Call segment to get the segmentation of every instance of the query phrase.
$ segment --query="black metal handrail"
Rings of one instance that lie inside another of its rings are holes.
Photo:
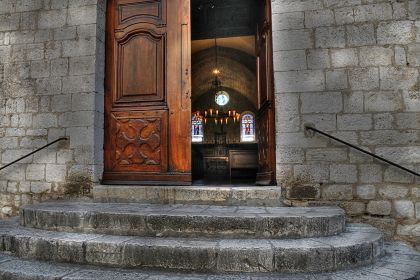
[[[32,152],[25,155],[14,161],[9,163],[4,166],[0,167],[0,171],[22,160],[44,149],[60,141],[64,141],[69,139],[66,137],[62,137],[45,145],[33,151]]]
[[[345,141],[333,136],[326,133],[309,125],[305,125],[305,129],[308,130],[315,132],[332,139],[336,141],[346,145],[361,152],[369,155],[375,158],[394,166],[407,172],[416,176],[420,177],[420,174],[414,171],[400,165],[382,157],[363,149]]]

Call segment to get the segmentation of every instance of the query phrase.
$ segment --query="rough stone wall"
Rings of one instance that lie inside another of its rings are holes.
[[[68,136],[70,141],[56,145],[17,164],[0,172],[0,217],[14,214],[20,205],[59,195],[77,185],[71,183],[79,181],[90,182],[97,180],[102,168],[103,110],[103,94],[105,18],[105,0],[0,0],[0,148],[1,164],[3,165],[61,136]]]
[[[390,236],[397,234],[401,237],[414,239],[420,237],[420,179],[382,163],[320,136],[304,137],[304,123],[313,123],[315,127],[420,172],[420,84],[419,80],[420,60],[420,0],[272,0],[277,131],[277,159],[278,181],[286,186],[318,183],[314,198],[321,203],[334,203],[343,206],[353,220],[362,220],[379,226]]]

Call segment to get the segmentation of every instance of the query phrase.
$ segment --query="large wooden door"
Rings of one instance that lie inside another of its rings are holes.
[[[256,44],[257,70],[258,111],[259,141],[258,155],[259,161],[259,171],[257,175],[257,184],[266,185],[275,184],[276,177],[275,172],[276,163],[275,162],[275,138],[274,97],[272,45],[271,5],[271,0],[262,0],[263,4],[260,10],[260,16],[257,28]]]
[[[190,115],[191,109],[190,92],[190,0],[108,0],[107,11],[106,66],[105,101],[105,167],[103,177],[104,183],[166,184],[191,184],[191,174]]]

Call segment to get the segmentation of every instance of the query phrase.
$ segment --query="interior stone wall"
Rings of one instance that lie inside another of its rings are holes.
[[[0,217],[8,216],[15,213],[20,205],[35,202],[69,192],[77,192],[79,185],[72,182],[83,182],[87,188],[91,182],[97,181],[102,172],[104,51],[105,29],[105,0],[0,0],[0,147],[1,165],[6,164],[31,151],[62,136],[67,136],[70,140],[52,147],[0,172]]]
[[[414,0],[272,0],[277,131],[277,167],[278,181],[287,187],[305,184],[315,187],[314,204],[337,204],[345,208],[351,220],[368,222],[382,228],[389,237],[394,235],[414,241],[420,241],[420,179],[321,136],[306,137],[304,133],[304,123],[312,123],[317,128],[419,172],[420,168],[420,84],[419,80],[420,58],[420,1]]]

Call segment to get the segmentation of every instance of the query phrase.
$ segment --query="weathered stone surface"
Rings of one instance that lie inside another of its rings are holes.
[[[377,246],[376,252],[382,251],[382,234],[371,226],[365,226],[365,230],[352,231],[350,226],[348,232],[334,237],[334,241],[341,246],[340,251],[334,244],[328,245],[329,238],[320,238],[293,240],[263,240],[235,239],[229,240],[219,239],[173,238],[130,237],[89,234],[61,233],[53,233],[46,231],[17,228],[13,222],[3,222],[0,227],[3,243],[2,250],[17,255],[42,260],[88,264],[112,265],[122,267],[143,267],[161,269],[187,269],[191,271],[236,272],[316,272],[328,270],[335,270],[350,265],[343,260],[348,259],[345,252],[351,252],[352,248],[358,248],[356,252],[361,254],[368,249],[372,253],[372,246]],[[372,254],[360,259],[356,258],[351,261],[351,266],[359,266],[373,261],[376,254]],[[320,258],[320,252],[324,257]]]
[[[414,278],[419,269],[416,264],[420,258],[419,253],[403,243],[385,243],[385,251],[390,254],[376,263],[363,268],[356,268],[338,272],[320,273],[291,274],[275,273],[234,273],[227,274],[172,272],[155,272],[146,270],[136,269],[128,270],[111,268],[95,267],[88,267],[77,265],[72,265],[34,261],[22,260],[12,257],[0,255],[0,262],[4,261],[0,267],[0,279],[15,280],[48,280],[90,280],[95,279],[112,280],[116,279],[127,280],[159,279],[178,280],[198,280],[202,279],[213,280],[248,280],[252,279],[263,280],[298,280],[321,279],[358,279],[363,280],[378,279],[393,279],[410,280]]]
[[[76,202],[74,203],[47,203],[26,206],[21,209],[21,224],[27,227],[59,231],[144,236],[153,236],[198,237],[203,236],[212,237],[235,238],[298,238],[335,235],[343,231],[345,223],[344,212],[338,208],[322,208],[257,207],[192,205],[163,205],[141,204],[109,204]],[[341,226],[333,227],[328,226],[341,220]]]
[[[367,212],[374,215],[380,215],[385,216],[390,215],[391,211],[391,203],[388,201],[369,201],[368,205],[367,206]]]
[[[223,205],[237,205],[260,206],[281,206],[280,197],[281,199],[281,188],[276,186],[272,187],[229,187],[205,186],[203,187],[195,186],[117,186],[96,185],[93,189],[94,200],[98,202],[125,202],[157,203],[200,204]]]

